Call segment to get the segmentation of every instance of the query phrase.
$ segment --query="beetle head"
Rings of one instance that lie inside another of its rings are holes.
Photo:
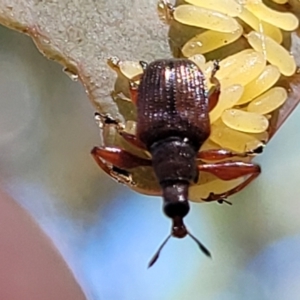
[[[190,209],[188,199],[188,193],[189,183],[183,182],[178,182],[171,184],[163,185],[163,198],[164,202],[163,207],[164,212],[167,216],[173,220],[173,228],[178,227],[178,232],[180,228],[184,227],[182,220],[188,213]]]
[[[157,260],[159,256],[161,251],[167,242],[172,236],[178,238],[183,238],[188,235],[196,242],[202,252],[206,255],[210,257],[210,253],[206,247],[196,238],[191,234],[188,231],[184,224],[183,219],[187,214],[189,212],[188,193],[189,184],[184,182],[173,184],[163,186],[164,211],[167,216],[172,219],[172,225],[171,234],[167,237],[153,257],[149,263],[148,267],[151,267]]]

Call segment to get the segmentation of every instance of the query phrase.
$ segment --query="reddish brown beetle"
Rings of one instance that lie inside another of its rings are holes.
[[[112,176],[111,170],[126,174],[126,170],[140,166],[152,166],[162,191],[163,199],[163,209],[165,214],[172,219],[172,228],[171,233],[163,243],[149,264],[149,267],[153,265],[157,259],[162,248],[171,236],[182,238],[188,235],[194,239],[200,248],[209,257],[209,252],[194,236],[189,233],[184,224],[183,219],[189,211],[188,192],[189,186],[197,181],[202,172],[208,172],[223,180],[230,180],[240,177],[248,176],[240,185],[221,194],[215,194],[211,193],[205,201],[226,201],[227,197],[241,190],[260,174],[260,168],[257,164],[240,161],[219,161],[234,157],[245,157],[253,153],[236,153],[222,149],[199,151],[202,145],[210,135],[209,111],[217,104],[220,92],[220,84],[214,76],[219,67],[217,61],[210,80],[215,84],[211,91],[207,92],[203,73],[195,63],[186,59],[155,60],[148,65],[144,63],[142,65],[144,72],[140,79],[140,83],[136,92],[132,89],[133,102],[137,103],[137,136],[126,134],[122,135],[126,140],[137,146],[144,148],[151,154],[152,160],[145,159],[132,154],[122,149],[114,148],[101,148],[95,147],[92,151],[92,155],[100,167]],[[113,165],[112,170],[108,167],[107,162]],[[106,118],[106,123],[114,121]]]

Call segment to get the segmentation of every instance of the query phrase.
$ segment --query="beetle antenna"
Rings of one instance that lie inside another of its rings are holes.
[[[164,241],[159,248],[155,254],[150,261],[148,265],[148,268],[152,267],[155,262],[156,262],[159,257],[161,251],[170,238],[171,238],[172,234],[170,234]]]
[[[194,236],[188,232],[187,234],[196,242],[202,252],[207,256],[211,258],[211,254],[207,248]]]
[[[170,234],[164,241],[159,248],[155,254],[150,261],[148,265],[148,268],[152,267],[159,257],[161,251],[170,238],[171,238],[172,234]],[[194,236],[188,232],[187,233],[196,243],[199,247],[202,252],[207,256],[211,258],[211,254],[209,250]]]

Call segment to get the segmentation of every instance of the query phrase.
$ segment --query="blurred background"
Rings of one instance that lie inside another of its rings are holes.
[[[53,243],[67,264],[88,299],[99,300],[175,300],[184,299],[188,300],[299,299],[300,282],[300,173],[300,109],[295,111],[267,147],[263,155],[255,160],[262,165],[263,174],[245,190],[232,198],[233,206],[212,204],[193,204],[186,222],[192,233],[200,239],[212,252],[213,260],[206,259],[191,239],[177,240],[172,239],[164,249],[158,262],[148,271],[147,264],[170,229],[170,223],[161,212],[161,199],[139,195],[116,183],[102,173],[89,154],[92,147],[99,144],[99,133],[93,117],[94,111],[80,83],[73,81],[64,74],[61,66],[44,58],[37,50],[29,38],[0,26],[0,188],[31,215],[33,219]],[[24,267],[17,261],[11,261],[16,277]],[[23,245],[16,235],[16,242],[5,250],[12,251],[17,247],[22,250]],[[62,293],[52,299],[76,299]],[[32,268],[38,268],[42,266],[38,260],[32,260]],[[0,243],[10,231],[2,230],[0,234]],[[9,228],[4,218],[0,220],[1,228]],[[67,272],[63,278],[69,282],[72,275]],[[41,296],[25,299],[47,299],[45,290],[45,298]],[[47,248],[53,247],[49,240]],[[19,220],[16,214],[15,223]]]

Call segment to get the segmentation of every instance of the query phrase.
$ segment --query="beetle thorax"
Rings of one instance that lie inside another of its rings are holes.
[[[190,144],[185,142],[183,138],[177,137],[170,137],[154,143],[149,150],[152,156],[152,164],[157,178],[159,182],[162,187],[169,183],[171,184],[175,182],[185,182],[189,183],[196,180],[198,175],[197,167],[196,162],[196,151]]]

